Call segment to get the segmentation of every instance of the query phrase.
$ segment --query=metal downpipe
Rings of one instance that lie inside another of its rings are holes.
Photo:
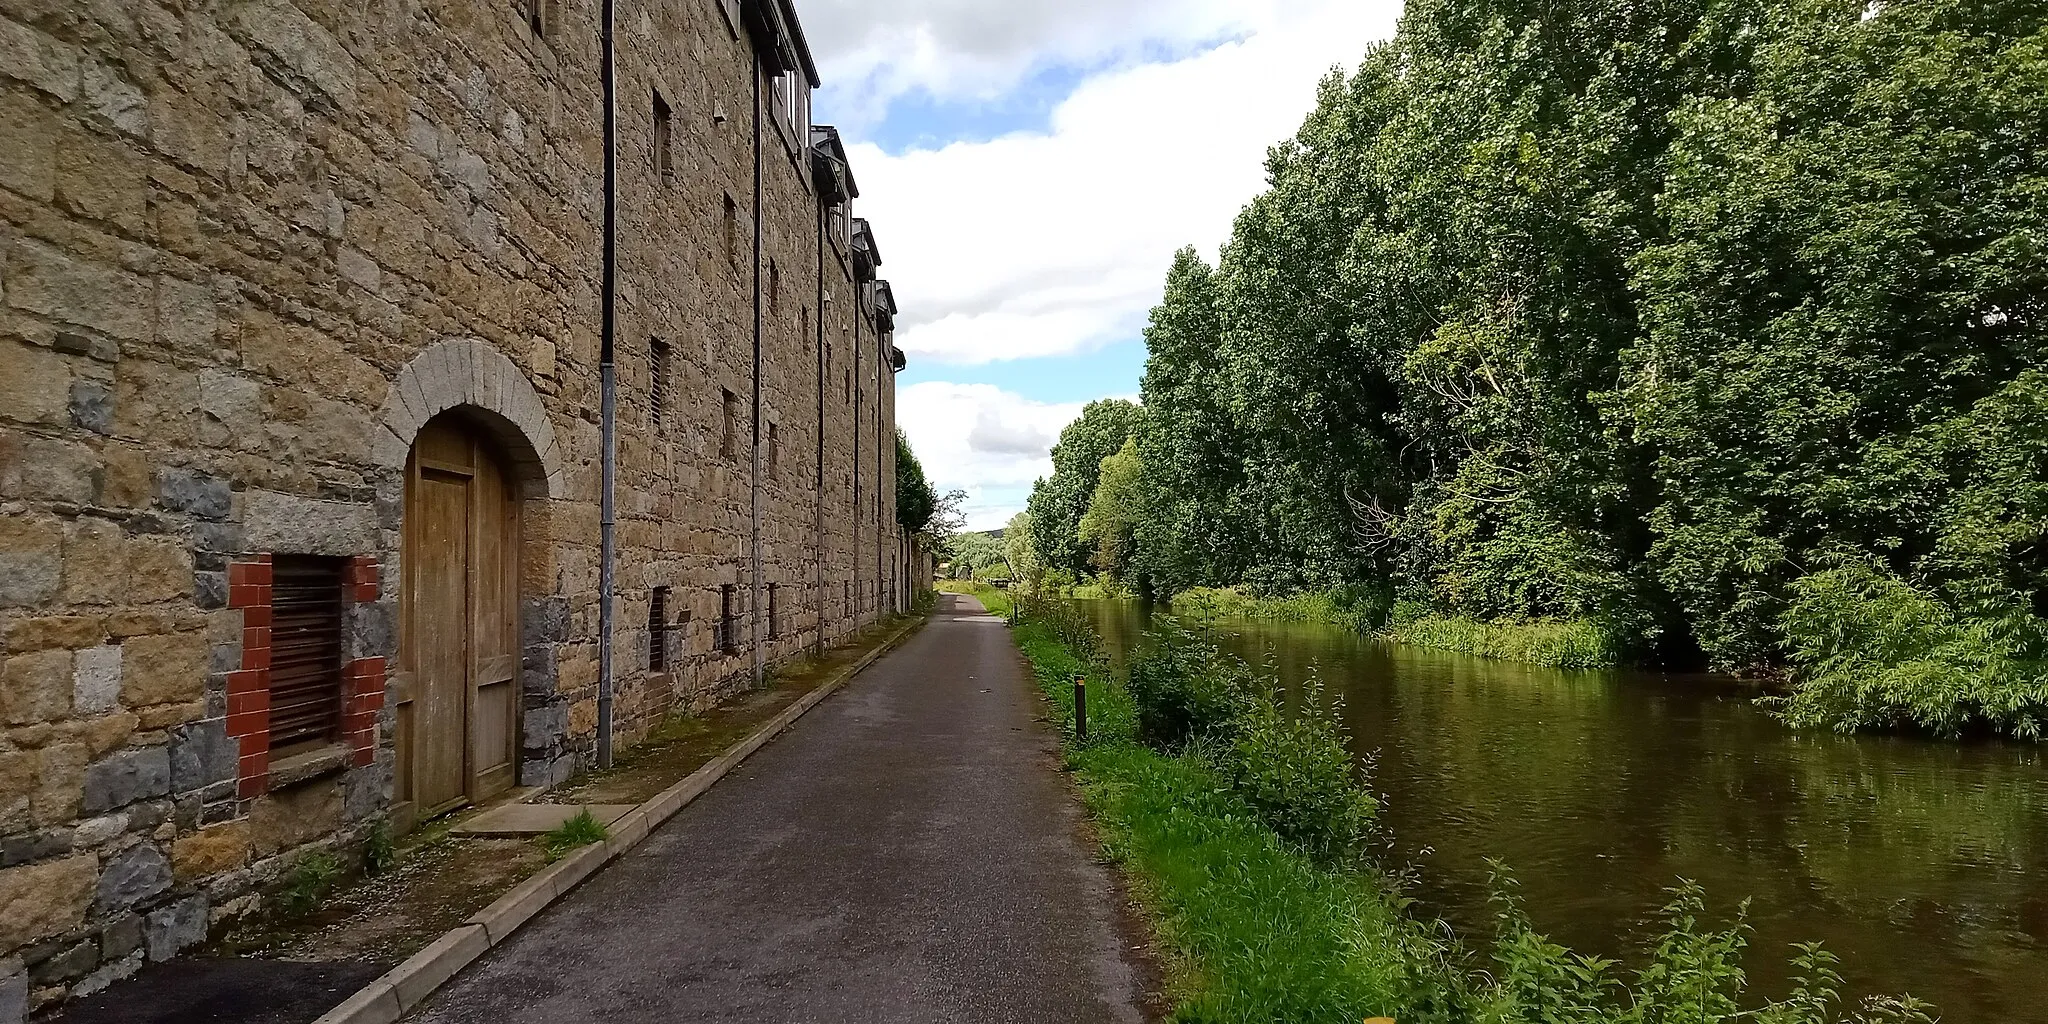
[[[616,260],[617,137],[616,70],[614,39],[615,0],[604,0],[602,7],[602,51],[604,159],[600,381],[601,488],[599,612],[599,665],[597,707],[597,751],[599,768],[611,768],[613,761],[613,711],[614,679],[613,650],[616,544],[615,488],[616,484]]]

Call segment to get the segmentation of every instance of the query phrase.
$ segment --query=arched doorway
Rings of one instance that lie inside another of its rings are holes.
[[[438,414],[419,431],[406,463],[401,566],[402,578],[397,710],[396,812],[405,825],[484,799],[513,786],[518,771],[520,495],[507,459],[476,421],[457,410]]]

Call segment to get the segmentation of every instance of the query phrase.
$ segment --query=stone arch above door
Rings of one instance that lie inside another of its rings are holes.
[[[380,429],[373,444],[373,459],[384,468],[403,471],[416,435],[434,417],[456,407],[473,411],[475,420],[500,443],[519,481],[522,496],[538,499],[562,493],[561,449],[541,399],[516,364],[490,345],[475,339],[449,339],[430,345],[405,365],[391,385],[379,415]]]

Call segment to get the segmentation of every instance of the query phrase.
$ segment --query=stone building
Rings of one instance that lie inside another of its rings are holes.
[[[808,122],[816,73],[790,0],[620,0],[614,22],[616,175],[607,194],[602,5],[592,0],[0,0],[0,1021],[117,980],[254,908],[263,887],[309,847],[355,843],[380,819],[401,828],[514,787],[557,784],[599,757],[602,695],[620,744],[908,601],[927,564],[895,523],[892,323],[896,310],[837,132]],[[609,678],[603,626],[606,434],[616,448]],[[606,204],[616,212],[613,288],[605,275]],[[604,400],[605,351],[615,365],[615,403]]]

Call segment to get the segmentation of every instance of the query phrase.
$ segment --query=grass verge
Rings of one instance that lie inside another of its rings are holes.
[[[1333,1024],[1385,1017],[1407,1024],[1800,1024],[1935,1024],[1931,1006],[1909,997],[1870,996],[1854,1009],[1843,1007],[1835,958],[1817,945],[1800,945],[1792,958],[1794,985],[1783,999],[1757,1000],[1742,967],[1749,932],[1742,913],[1717,925],[1698,886],[1680,879],[1661,915],[1666,929],[1631,973],[1610,959],[1576,953],[1535,932],[1504,869],[1494,888],[1500,923],[1490,950],[1468,954],[1444,924],[1418,917],[1393,881],[1350,846],[1333,851],[1282,838],[1287,822],[1316,805],[1315,792],[1343,784],[1286,769],[1303,765],[1330,742],[1306,713],[1307,730],[1272,723],[1257,689],[1228,688],[1227,725],[1210,708],[1207,680],[1245,680],[1247,671],[1188,646],[1156,655],[1137,687],[1079,653],[1097,649],[1085,618],[1036,603],[1014,633],[1059,724],[1066,755],[1109,858],[1120,866],[1156,924],[1175,1022]],[[1082,743],[1073,732],[1073,676],[1088,677],[1090,736]],[[1207,719],[1182,741],[1162,743],[1162,734]],[[1277,742],[1270,746],[1245,741],[1257,735]]]
[[[1045,622],[1027,621],[1014,633],[1056,714],[1067,743],[1068,759],[1109,855],[1134,879],[1134,890],[1154,917],[1167,957],[1167,978],[1176,1021],[1234,1021],[1347,1022],[1381,1015],[1407,1020],[1427,1003],[1430,986],[1415,968],[1434,962],[1430,939],[1403,917],[1376,879],[1364,870],[1325,867],[1280,840],[1245,803],[1230,794],[1228,781],[1195,756],[1163,754],[1132,740],[1135,708],[1123,686],[1082,659]],[[1072,676],[1089,673],[1091,744],[1074,745]]]
[[[1013,596],[1007,591],[983,582],[971,580],[948,579],[938,581],[936,588],[939,592],[972,596],[980,600],[990,614],[1006,618],[1010,615],[1014,604]]]

